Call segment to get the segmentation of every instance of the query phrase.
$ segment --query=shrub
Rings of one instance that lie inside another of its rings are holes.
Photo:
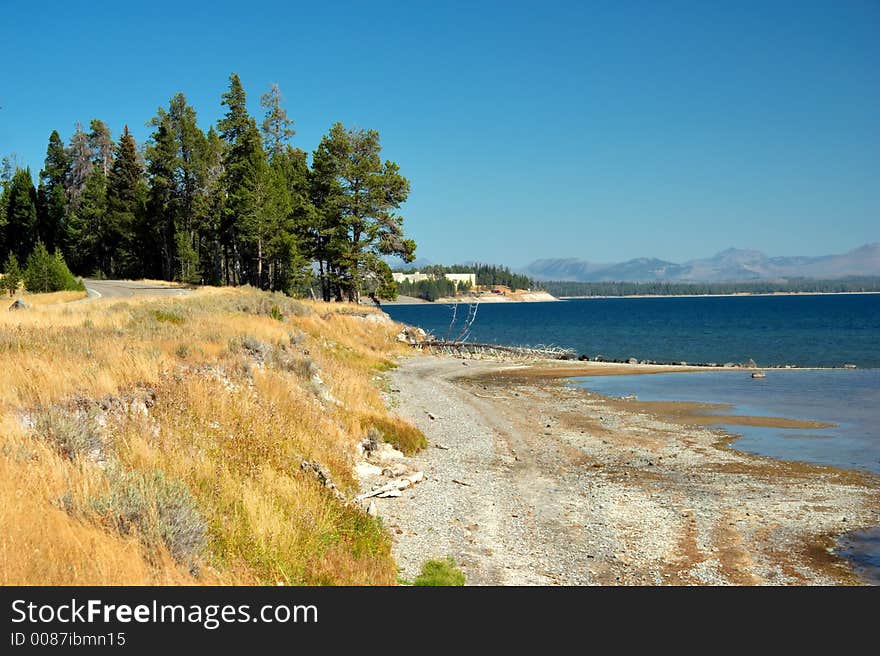
[[[36,432],[49,441],[61,455],[71,460],[81,457],[102,458],[105,446],[104,441],[97,429],[93,415],[57,407],[51,407],[40,412],[36,418],[35,426]]]
[[[312,312],[306,305],[290,298],[279,292],[264,292],[257,295],[242,296],[234,302],[233,307],[236,311],[248,314],[267,316],[280,320],[286,317],[295,317],[308,316]]]
[[[17,258],[14,253],[10,253],[4,267],[4,276],[0,283],[0,289],[6,289],[10,295],[15,295],[22,280],[22,275]]]
[[[42,242],[38,242],[34,250],[29,257],[23,276],[26,289],[33,293],[42,293],[62,291],[83,291],[85,288],[81,280],[76,279],[68,268],[60,252],[56,250],[54,255],[49,254]]]
[[[152,316],[159,322],[170,323],[176,325],[182,324],[184,322],[184,318],[179,314],[172,311],[160,310],[152,310]]]
[[[182,482],[168,479],[160,469],[147,474],[113,468],[108,473],[111,482],[109,494],[92,502],[92,508],[107,524],[124,535],[135,534],[149,551],[163,544],[175,560],[195,568],[196,562],[207,541],[207,524],[199,512],[195,500],[189,490]]]
[[[456,566],[455,561],[450,557],[443,559],[436,559],[427,561],[423,564],[420,575],[413,581],[413,586],[463,586],[465,582],[465,577],[463,572]]]
[[[406,454],[411,455],[427,447],[427,438],[419,429],[404,421],[396,418],[384,418],[374,417],[369,420],[373,427],[381,433],[383,440]]]

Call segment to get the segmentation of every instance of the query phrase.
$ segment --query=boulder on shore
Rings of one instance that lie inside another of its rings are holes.
[[[397,339],[399,342],[406,343],[413,345],[418,344],[427,340],[427,334],[423,329],[412,326],[406,326],[397,334]]]
[[[28,309],[32,306],[19,298],[18,298],[9,306],[8,310],[13,311],[25,309]]]

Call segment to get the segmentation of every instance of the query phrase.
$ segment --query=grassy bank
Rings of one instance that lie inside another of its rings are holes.
[[[371,428],[386,429],[390,420],[373,379],[399,350],[394,323],[364,319],[361,308],[302,302],[249,289],[209,289],[175,299],[98,300],[71,306],[34,307],[26,311],[0,313],[0,498],[0,584],[388,584],[397,579],[388,536],[377,520],[340,501],[302,462],[318,463],[348,499],[354,495],[354,447]],[[390,438],[398,441],[406,430],[398,426]]]

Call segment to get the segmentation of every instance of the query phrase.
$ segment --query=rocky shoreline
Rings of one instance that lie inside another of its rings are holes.
[[[550,362],[525,366],[508,360],[479,361],[443,356],[418,356],[403,360],[389,375],[387,399],[394,411],[423,430],[430,445],[414,457],[401,459],[401,473],[419,472],[418,485],[406,485],[387,496],[373,495],[373,511],[382,517],[394,539],[394,552],[404,578],[412,578],[426,559],[451,555],[459,562],[470,584],[609,585],[722,584],[859,584],[848,564],[832,552],[837,534],[878,523],[880,479],[867,474],[755,456],[728,449],[731,434],[681,419],[682,410],[635,406],[565,385],[560,376],[583,375],[585,366],[603,373],[634,373],[674,369],[661,366]]]

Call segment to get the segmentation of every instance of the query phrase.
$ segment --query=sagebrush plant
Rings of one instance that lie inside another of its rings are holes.
[[[35,432],[56,448],[60,455],[71,460],[82,457],[96,460],[101,458],[106,447],[105,441],[98,429],[94,412],[57,407],[39,409],[35,414]]]
[[[92,501],[91,510],[108,525],[123,535],[136,535],[144,545],[146,557],[155,561],[161,547],[165,547],[176,561],[189,567],[191,572],[196,572],[199,559],[207,541],[207,525],[197,507],[196,501],[186,486],[182,482],[167,478],[162,470],[149,472],[129,471],[115,466],[108,473],[110,488],[107,494]]]
[[[342,503],[298,467],[304,459],[320,463],[349,498],[355,495],[354,448],[377,422],[391,422],[373,379],[378,369],[406,348],[395,340],[396,326],[366,321],[344,305],[304,302],[247,288],[202,290],[176,298],[99,299],[66,306],[36,306],[25,312],[0,314],[0,499],[0,584],[393,584],[396,578],[390,539],[378,520]],[[132,391],[150,389],[149,406],[133,402]],[[333,402],[315,393],[310,385],[318,375]],[[283,320],[272,317],[277,306]]]

